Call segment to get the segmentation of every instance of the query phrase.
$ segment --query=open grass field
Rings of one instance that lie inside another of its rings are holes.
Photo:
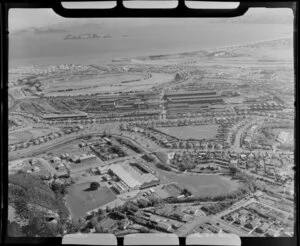
[[[286,128],[288,129],[273,129],[273,130],[277,136],[280,132],[284,132],[288,133],[288,134],[285,141],[279,144],[278,144],[277,148],[282,151],[293,151],[295,146],[294,129],[290,129]]]
[[[90,94],[96,93],[124,91],[137,90],[142,90],[149,89],[154,86],[172,81],[175,76],[168,74],[161,74],[155,73],[150,75],[148,74],[137,73],[135,74],[117,74],[103,75],[95,78],[85,79],[71,79],[68,81],[60,82],[62,81],[53,82],[48,84],[43,87],[43,91],[46,96],[58,96]]]
[[[52,132],[52,130],[45,128],[38,128],[36,129],[30,129],[22,131],[14,131],[16,132],[9,133],[9,144],[13,144],[21,142],[25,142],[37,137],[44,136]]]
[[[282,144],[282,145],[287,146],[294,145],[294,129],[283,129],[277,128],[279,129],[274,128],[273,131],[275,135],[279,135],[282,131],[283,132],[289,133],[288,134],[285,140]]]
[[[116,199],[116,196],[106,187],[101,187],[97,190],[93,191],[87,191],[90,185],[90,182],[86,182],[88,183],[76,184],[74,185],[69,188],[68,193],[66,197],[67,205],[70,209],[73,217],[76,218],[85,216],[87,212],[98,207],[99,207]]]
[[[165,177],[167,177],[170,182],[176,182],[179,187],[188,189],[195,196],[211,196],[211,197],[230,193],[234,191],[241,185],[239,181],[233,180],[230,177],[218,175],[204,175],[180,174],[170,173],[164,172]]]
[[[171,127],[161,127],[155,128],[158,130],[169,135],[182,139],[186,140],[187,139],[214,139],[216,136],[218,128],[218,125],[201,125],[197,126],[191,126]]]

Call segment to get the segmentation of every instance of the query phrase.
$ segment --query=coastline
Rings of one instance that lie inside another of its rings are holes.
[[[19,58],[9,58],[9,69],[13,69],[19,67],[25,66],[40,65],[44,65],[49,66],[59,64],[72,64],[74,61],[80,61],[73,64],[83,64],[87,65],[94,64],[102,66],[113,64],[119,64],[113,60],[120,60],[120,64],[125,61],[130,63],[133,59],[138,61],[141,58],[146,58],[152,56],[166,56],[167,59],[168,56],[183,55],[183,56],[187,53],[196,55],[201,52],[216,52],[245,47],[249,45],[259,44],[274,41],[285,39],[293,39],[293,35],[285,35],[269,39],[263,39],[256,41],[236,44],[230,45],[217,45],[214,47],[208,47],[200,49],[190,49],[179,51],[175,49],[172,51],[158,52],[160,53],[152,52],[147,52],[147,54],[136,55],[128,56],[115,56],[113,55],[109,58],[105,58],[101,57],[101,53],[86,55],[82,56],[82,54],[76,54],[60,57],[51,55],[46,57],[46,61],[43,61],[43,57]],[[78,60],[77,57],[81,57],[81,60]]]

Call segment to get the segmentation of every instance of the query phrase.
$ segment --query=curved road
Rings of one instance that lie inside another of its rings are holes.
[[[10,160],[12,160],[20,158],[25,155],[28,156],[33,156],[41,154],[52,150],[69,143],[77,139],[78,139],[89,136],[99,136],[103,135],[103,132],[91,132],[89,133],[72,136],[69,136],[68,138],[52,144],[48,146],[41,146],[40,148],[33,150],[29,151],[25,151],[27,152],[23,154],[17,154],[13,156]],[[129,137],[116,134],[109,134],[112,136],[125,139],[133,143],[138,146],[146,153],[150,153],[151,151],[134,140]]]
[[[246,150],[241,148],[240,143],[242,133],[251,125],[254,123],[257,123],[258,120],[253,120],[255,121],[252,121],[246,124],[239,129],[235,137],[235,138],[234,142],[230,148],[234,151],[237,152],[244,152],[248,150]]]

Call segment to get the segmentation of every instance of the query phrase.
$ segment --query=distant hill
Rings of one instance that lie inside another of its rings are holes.
[[[68,30],[56,27],[45,27],[37,28],[29,27],[31,28],[19,29],[21,30],[12,31],[11,35],[12,34],[16,35],[23,34],[46,34],[61,33],[65,33],[69,32]]]
[[[213,23],[235,23],[240,24],[238,23],[245,24],[292,24],[293,22],[293,15],[292,10],[288,9],[270,9],[258,8],[256,9],[249,9],[243,16],[232,18],[223,18],[211,19],[212,24]]]
[[[41,34],[56,33],[64,33],[68,32],[68,31],[64,29],[53,28],[49,27],[51,28],[36,28],[34,31],[35,34]]]

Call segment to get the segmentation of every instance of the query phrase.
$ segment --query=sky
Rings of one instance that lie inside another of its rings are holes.
[[[58,16],[52,9],[10,9],[9,14],[9,27],[10,31],[14,31],[32,27],[44,27],[66,21],[69,19]],[[273,15],[278,13],[278,16],[283,13],[287,13],[291,15],[291,11],[287,9],[250,9],[245,15],[250,15],[254,13],[259,12],[261,16],[265,13],[273,13]],[[105,8],[109,8],[113,7],[114,2],[101,2],[103,3],[95,2],[89,2],[92,4],[87,4],[85,1],[84,6],[87,8],[98,7]],[[211,8],[219,7],[224,7],[228,6],[228,5],[221,4],[214,4],[210,3],[209,5],[203,1],[201,7],[213,7]],[[144,5],[149,8],[153,7],[153,3],[147,1],[143,1]],[[159,6],[171,7],[175,2],[169,1],[164,4]],[[72,5],[72,8],[78,8],[83,7],[82,4],[77,3]],[[236,2],[233,2],[233,5],[229,5],[235,7],[236,7]],[[70,5],[64,5],[64,7],[70,7]],[[137,2],[133,2],[134,4],[139,3]]]

